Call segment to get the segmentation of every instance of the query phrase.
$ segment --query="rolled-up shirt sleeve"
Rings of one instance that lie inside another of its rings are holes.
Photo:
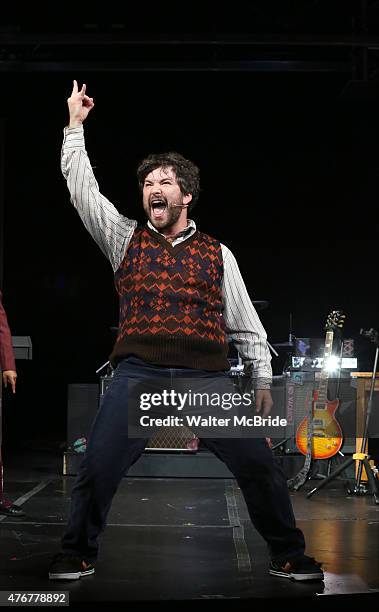
[[[223,258],[224,272],[222,287],[224,306],[223,316],[226,328],[226,332],[231,339],[242,359],[245,373],[250,374],[253,380],[253,386],[258,389],[270,389],[272,381],[271,355],[267,342],[267,335],[248,293],[235,257],[225,245],[221,245]]]

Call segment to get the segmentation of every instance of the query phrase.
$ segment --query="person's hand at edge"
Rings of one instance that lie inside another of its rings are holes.
[[[12,370],[6,370],[2,372],[3,381],[5,389],[7,387],[8,383],[11,385],[13,394],[14,393],[16,393],[16,385],[17,375],[16,371]]]

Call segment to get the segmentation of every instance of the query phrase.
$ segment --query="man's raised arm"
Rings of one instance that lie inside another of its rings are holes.
[[[73,90],[67,101],[69,112],[69,125],[64,130],[64,137],[61,154],[61,169],[67,183],[72,203],[79,214],[85,226],[103,252],[110,261],[114,271],[118,268],[122,260],[137,223],[136,221],[121,215],[110,201],[100,193],[85,147],[83,123],[94,106],[94,100],[86,95],[86,87],[84,83],[79,91],[77,80],[73,80]]]

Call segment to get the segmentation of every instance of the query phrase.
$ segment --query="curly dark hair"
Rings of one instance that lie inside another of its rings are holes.
[[[137,177],[140,190],[142,191],[145,179],[148,174],[159,167],[167,168],[172,167],[181,191],[183,195],[188,194],[192,194],[192,199],[188,207],[189,211],[193,209],[198,199],[200,191],[200,187],[199,168],[191,161],[185,158],[177,152],[170,152],[166,153],[151,154],[146,158],[142,160],[137,169]]]

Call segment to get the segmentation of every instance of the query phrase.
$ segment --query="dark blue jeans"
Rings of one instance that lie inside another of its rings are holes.
[[[98,537],[105,528],[107,516],[114,496],[123,477],[144,451],[148,439],[128,438],[128,413],[127,408],[128,380],[155,377],[171,379],[175,377],[195,378],[225,376],[224,372],[217,373],[199,370],[160,367],[148,364],[134,357],[128,357],[117,366],[111,385],[107,389],[89,434],[88,445],[71,494],[71,508],[68,524],[62,539],[62,551],[67,554],[77,555],[90,562],[96,561],[99,547]],[[264,439],[216,438],[202,438],[203,444],[228,466],[229,470],[233,473],[244,496],[252,523],[267,543],[271,558],[280,561],[303,553],[305,548],[304,537],[296,525],[284,473],[277,464],[269,447]]]

